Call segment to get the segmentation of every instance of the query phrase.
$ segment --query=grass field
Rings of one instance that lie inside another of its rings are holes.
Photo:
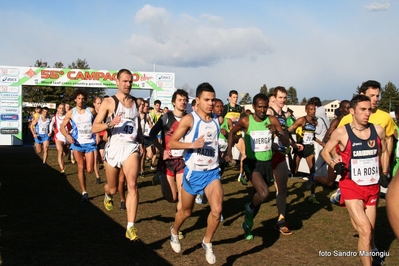
[[[101,171],[102,185],[96,185],[94,173],[86,175],[90,200],[88,203],[81,202],[77,176],[77,166],[67,161],[66,168],[67,176],[62,178],[59,174],[55,150],[51,148],[47,168],[41,168],[41,158],[34,153],[32,147],[0,147],[1,172],[0,177],[0,222],[1,238],[0,249],[2,265],[206,265],[204,252],[200,245],[205,229],[209,205],[195,205],[193,214],[181,228],[186,237],[182,242],[182,254],[175,254],[171,249],[169,243],[169,228],[172,224],[175,206],[163,199],[159,185],[153,186],[151,182],[154,173],[149,173],[139,180],[140,203],[138,213],[137,225],[140,242],[130,242],[125,238],[126,218],[125,212],[115,208],[109,213],[103,206],[103,186],[105,182],[105,173]],[[341,252],[356,252],[358,237],[349,220],[347,209],[330,204],[329,199],[332,190],[317,186],[316,195],[321,204],[317,205],[308,203],[309,192],[305,187],[305,182],[299,178],[289,178],[287,220],[294,234],[290,236],[283,236],[273,229],[277,216],[274,185],[270,188],[272,192],[267,202],[263,204],[254,224],[254,239],[250,241],[244,239],[241,227],[244,206],[252,190],[251,185],[245,186],[236,181],[238,172],[236,168],[228,168],[223,177],[224,197],[223,213],[225,220],[219,227],[213,240],[214,249],[217,259],[216,265],[360,265],[360,258],[356,256],[334,256]],[[389,251],[389,256],[385,258],[386,265],[399,265],[399,245],[393,234],[386,216],[385,199],[379,201],[376,231],[376,243],[380,250]],[[119,195],[114,198],[118,206]]]

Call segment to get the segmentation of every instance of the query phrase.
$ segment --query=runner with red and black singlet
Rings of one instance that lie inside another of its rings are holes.
[[[339,182],[341,194],[340,203],[344,204],[349,213],[352,224],[359,234],[358,243],[358,249],[363,265],[382,265],[383,261],[383,252],[379,252],[374,241],[374,230],[376,222],[377,208],[381,179],[384,175],[383,171],[380,171],[380,161],[382,169],[387,169],[385,160],[381,160],[381,155],[387,150],[387,143],[385,131],[382,127],[376,124],[372,124],[368,122],[372,111],[372,104],[369,97],[361,94],[354,97],[350,103],[350,113],[353,121],[344,127],[338,127],[332,134],[329,141],[326,144],[322,152],[323,159],[333,168],[335,173],[341,175]],[[338,148],[340,155],[335,157],[336,153],[334,151]]]
[[[177,89],[172,96],[172,103],[174,107],[173,111],[163,114],[151,129],[149,136],[149,138],[160,152],[160,156],[158,160],[158,171],[162,173],[160,179],[162,194],[168,202],[177,202],[176,211],[180,210],[182,205],[181,198],[181,192],[183,181],[182,182],[185,165],[183,154],[184,150],[180,149],[170,149],[168,145],[171,138],[178,126],[180,121],[186,114],[186,109],[188,98],[188,94],[185,90]],[[160,143],[157,139],[158,132],[161,132],[161,136],[162,142]],[[179,239],[183,239],[183,234],[179,231]]]
[[[279,136],[274,136],[272,163],[273,174],[275,182],[275,186],[277,191],[276,196],[276,204],[278,212],[278,220],[274,228],[279,231],[283,235],[291,235],[292,231],[288,227],[285,217],[286,207],[287,188],[288,176],[288,166],[286,160],[287,154],[292,162],[291,153],[290,155],[291,148],[283,145],[278,137]],[[275,116],[281,125],[283,131],[285,131],[290,139],[291,145],[297,149],[304,147],[301,145],[297,146],[291,136],[291,134],[288,134],[286,120],[286,115],[282,108],[284,107],[287,97],[287,92],[285,88],[281,86],[277,86],[273,91],[272,95],[274,99],[269,105],[267,114]]]
[[[60,130],[61,124],[62,124],[66,114],[65,105],[63,104],[59,104],[57,108],[57,112],[56,113],[51,120],[50,125],[50,129],[53,131],[54,141],[56,145],[57,153],[57,159],[60,169],[60,174],[62,175],[66,175],[65,170],[63,156],[69,154],[69,148],[67,145],[67,141],[65,137]],[[69,132],[71,129],[71,123],[67,124],[66,129]]]

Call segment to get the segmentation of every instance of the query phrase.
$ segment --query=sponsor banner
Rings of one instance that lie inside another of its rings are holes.
[[[8,107],[1,107],[0,109],[0,113],[14,113],[19,114],[20,112],[20,108]]]
[[[35,107],[39,106],[42,107],[46,107],[50,109],[56,109],[56,103],[47,103],[41,102],[43,103],[27,102],[23,102],[22,105],[22,107]]]
[[[0,131],[1,134],[10,134],[15,135],[19,133],[19,129],[17,128],[1,128]]]
[[[172,97],[173,93],[175,92],[173,91],[159,91],[156,93],[157,97],[167,96],[168,97]]]
[[[18,93],[19,91],[19,87],[15,86],[0,86],[0,92],[14,92]]]
[[[20,94],[18,93],[0,93],[0,99],[9,99],[18,100]]]
[[[75,87],[87,87],[110,88],[117,88],[116,83],[116,78],[118,70],[98,70],[88,69],[86,70],[62,68],[64,69],[50,68],[24,67],[16,67],[0,66],[0,69],[5,70],[0,75],[0,83],[12,84],[13,86],[20,85],[56,86]],[[152,72],[132,71],[133,77],[132,89],[150,89],[158,91],[164,90],[164,87],[160,86],[164,81],[165,88],[174,88],[175,80],[175,73]],[[156,82],[162,82],[159,84]]]
[[[19,79],[18,77],[10,76],[0,76],[0,83],[16,83],[20,80]]]
[[[8,106],[12,107],[16,106],[15,107],[19,106],[19,102],[17,101],[13,101],[1,100],[0,102],[0,106]]]
[[[17,76],[19,75],[19,70],[18,68],[14,68],[10,67],[11,68],[0,68],[0,75],[4,75]]]
[[[9,121],[0,121],[0,128],[18,128],[19,126],[19,122]]]
[[[0,116],[0,120],[18,120],[19,118],[18,114],[1,114]]]

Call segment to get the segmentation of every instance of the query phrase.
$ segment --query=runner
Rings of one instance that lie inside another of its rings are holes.
[[[197,110],[182,118],[177,128],[174,132],[169,141],[169,149],[184,149],[184,155],[185,165],[183,177],[183,188],[181,192],[182,206],[180,210],[176,212],[174,224],[170,229],[171,238],[170,243],[174,252],[181,253],[181,245],[179,239],[178,232],[181,226],[186,219],[191,216],[196,195],[204,192],[209,200],[210,210],[207,220],[207,228],[202,242],[202,246],[205,250],[206,261],[210,264],[216,263],[216,257],[213,251],[211,240],[220,222],[220,218],[222,211],[223,191],[220,179],[218,142],[218,135],[220,131],[219,122],[217,116],[212,113],[215,96],[215,89],[208,83],[202,83],[197,87],[196,94]],[[184,142],[179,141],[184,137]]]
[[[65,136],[66,140],[71,144],[71,149],[74,155],[74,157],[78,166],[78,177],[82,193],[81,201],[86,202],[89,200],[88,193],[86,189],[86,182],[85,169],[88,173],[92,173],[94,169],[94,152],[96,151],[95,138],[94,134],[91,133],[95,111],[93,107],[86,107],[87,91],[81,88],[74,90],[73,98],[77,106],[67,112],[60,128],[61,133]],[[71,134],[66,130],[70,121],[72,124],[72,129]]]
[[[302,134],[297,134],[297,142],[304,146],[303,150],[299,151],[295,154],[296,164],[295,174],[297,174],[301,158],[305,158],[309,169],[309,179],[307,183],[307,188],[311,190],[311,194],[308,201],[315,204],[319,204],[315,196],[315,184],[313,180],[315,172],[315,153],[313,140],[321,144],[323,143],[315,137],[315,132],[317,124],[315,113],[316,109],[315,104],[309,103],[305,106],[306,116],[301,117],[296,120],[293,125],[288,128],[288,132],[295,132],[298,127],[302,127]]]
[[[338,128],[333,132],[322,153],[324,159],[330,166],[334,168],[335,173],[342,175],[339,184],[341,192],[340,204],[345,204],[354,227],[359,232],[358,249],[359,252],[365,252],[361,257],[362,265],[381,264],[380,258],[371,256],[371,252],[379,252],[374,243],[374,232],[376,217],[376,211],[380,187],[379,182],[380,177],[379,164],[381,152],[384,152],[386,148],[386,138],[384,129],[380,126],[368,122],[372,111],[372,105],[369,97],[362,95],[357,95],[350,101],[350,113],[352,118],[350,123]],[[332,158],[330,154],[336,149],[337,144],[340,151],[340,156]],[[382,160],[383,168],[387,167]]]
[[[135,98],[130,95],[133,82],[133,77],[131,72],[125,68],[118,71],[116,83],[118,88],[117,93],[113,96],[105,99],[101,105],[92,129],[94,133],[107,129],[109,130],[109,139],[105,148],[105,159],[107,163],[105,164],[107,183],[104,187],[105,192],[104,203],[105,208],[110,212],[113,208],[113,196],[118,192],[119,178],[121,167],[126,178],[128,193],[126,198],[127,220],[127,228],[125,236],[130,240],[134,241],[139,239],[136,233],[135,223],[139,199],[137,181],[140,164],[140,153],[142,153],[142,145],[141,147],[142,136],[141,127],[139,121],[138,103]],[[102,122],[107,119],[105,124]]]
[[[182,181],[185,164],[183,158],[183,154],[184,150],[181,149],[175,150],[168,147],[169,142],[173,134],[175,133],[180,121],[185,114],[188,98],[188,94],[185,90],[177,89],[172,96],[172,102],[174,109],[162,115],[162,116],[151,130],[149,138],[153,143],[153,144],[160,152],[159,164],[161,165],[162,174],[160,180],[162,193],[167,201],[173,203],[177,202],[176,211],[180,210],[182,205],[181,196]],[[161,130],[161,144],[157,139],[157,135]],[[179,230],[179,236],[181,240],[183,235]]]
[[[291,146],[287,134],[283,130],[280,123],[276,117],[267,115],[267,110],[269,101],[266,95],[259,93],[253,97],[253,104],[254,114],[243,117],[238,122],[231,130],[229,134],[228,147],[226,152],[227,154],[225,158],[226,162],[230,162],[232,158],[233,137],[239,130],[243,129],[245,133],[244,137],[246,157],[244,160],[244,168],[248,179],[252,182],[255,192],[251,201],[245,205],[245,220],[242,225],[244,232],[244,237],[248,240],[253,239],[252,231],[253,225],[253,220],[258,212],[262,203],[265,201],[269,194],[269,186],[273,177],[272,168],[272,158],[273,134],[277,135],[285,147]]]
[[[56,145],[57,153],[57,158],[60,169],[60,173],[62,176],[66,176],[64,163],[63,156],[69,154],[70,151],[67,145],[67,142],[65,136],[61,133],[60,128],[62,124],[66,114],[65,105],[61,103],[61,104],[58,105],[56,114],[53,117],[50,124],[50,128],[54,133],[54,141]],[[67,131],[71,131],[71,126],[69,123],[67,126]]]
[[[45,169],[46,165],[47,167],[46,160],[47,162],[49,143],[51,134],[50,129],[50,120],[48,117],[48,107],[43,107],[38,115],[33,115],[35,117],[31,124],[31,131],[34,138],[35,144],[35,150],[37,154],[41,154],[43,151],[42,165]],[[38,108],[34,109],[38,111]]]

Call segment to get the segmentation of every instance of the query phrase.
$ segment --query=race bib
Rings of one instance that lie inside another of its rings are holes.
[[[313,144],[314,134],[313,132],[306,132],[305,130],[303,138],[303,144],[307,145],[309,144]]]
[[[269,151],[271,150],[272,142],[272,135],[270,130],[263,130],[259,131],[252,131],[250,132],[251,140],[251,146],[254,152],[260,152]]]
[[[79,137],[83,139],[91,139],[92,137],[92,126],[90,122],[85,122],[87,123],[81,123],[77,125]]]
[[[378,157],[372,157],[374,158],[358,159],[351,159],[351,179],[357,184],[361,186],[377,184],[379,180],[380,176],[379,171],[379,162]]]

